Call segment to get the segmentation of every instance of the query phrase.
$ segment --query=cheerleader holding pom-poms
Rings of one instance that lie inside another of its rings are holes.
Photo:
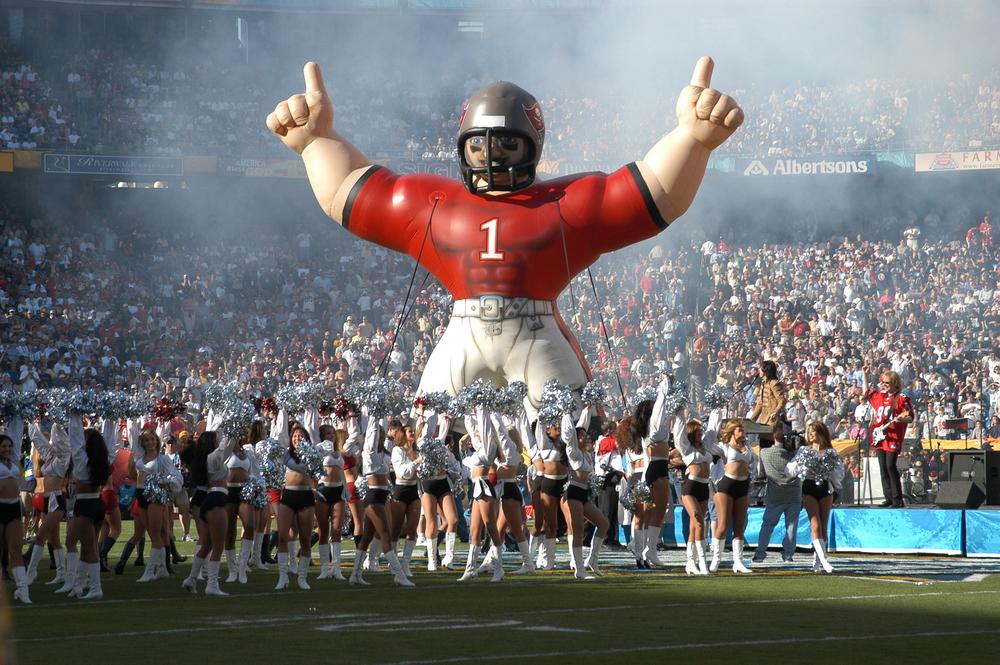
[[[318,493],[321,498],[316,504],[315,513],[319,528],[319,554],[321,569],[317,579],[330,579],[345,580],[341,570],[341,532],[345,510],[345,459],[342,453],[343,444],[352,436],[361,439],[356,417],[350,417],[348,424],[348,432],[325,423],[319,428],[320,440],[318,447],[323,455],[323,475],[319,483]]]
[[[205,526],[204,532],[199,533],[199,542],[189,575],[181,585],[196,594],[197,580],[203,566],[207,572],[206,595],[229,596],[219,588],[219,574],[227,527],[226,501],[228,492],[227,483],[229,472],[226,462],[236,444],[236,439],[216,431],[221,423],[211,411],[205,429],[198,435],[190,469],[195,486],[207,487],[206,495],[199,505],[200,518]]]
[[[718,441],[711,452],[720,456],[724,465],[724,477],[717,483],[714,497],[718,519],[713,533],[712,558],[709,568],[710,572],[717,572],[728,529],[733,528],[733,573],[751,574],[742,557],[749,502],[749,470],[756,457],[746,438],[746,433],[741,420],[733,419],[722,423]]]
[[[458,507],[448,476],[460,477],[463,469],[446,444],[452,421],[449,416],[443,415],[438,418],[431,414],[424,426],[424,432],[428,435],[418,438],[421,460],[428,460],[427,464],[417,466],[422,490],[421,502],[425,521],[425,534],[427,553],[427,570],[431,572],[438,570],[438,521],[440,516],[445,530],[445,553],[440,563],[443,568],[450,569],[453,561],[458,527]],[[429,439],[435,427],[435,420],[437,431],[433,440]],[[430,462],[431,457],[438,457],[438,462]]]
[[[708,423],[707,431],[703,431],[700,421],[676,417],[673,431],[674,441],[686,467],[686,477],[681,490],[681,501],[689,517],[690,527],[686,550],[686,563],[685,572],[690,575],[708,575],[705,556],[707,543],[705,518],[708,509],[710,470],[720,419],[719,410],[713,410]]]
[[[308,590],[307,573],[311,558],[311,536],[315,513],[315,498],[313,490],[313,481],[304,453],[311,440],[307,429],[297,424],[288,429],[288,418],[286,409],[281,409],[271,435],[285,448],[284,461],[285,470],[284,485],[277,508],[278,554],[279,577],[275,590],[287,589],[289,582],[289,571],[297,572],[297,584],[300,589]],[[297,566],[293,569],[290,562],[295,559],[295,544],[289,540],[293,529],[297,532],[299,548]]]
[[[370,417],[362,412],[359,424],[364,433],[364,441],[362,453],[362,469],[365,477],[366,489],[363,501],[365,505],[365,517],[361,539],[358,544],[351,576],[348,582],[354,585],[369,585],[362,577],[362,562],[368,555],[369,546],[377,547],[373,544],[376,534],[381,543],[389,543],[389,513],[386,505],[389,499],[389,467],[385,442],[385,431],[380,418]],[[393,548],[386,548],[384,552],[392,573],[395,584],[406,587],[415,586],[407,578]]]
[[[29,582],[22,555],[23,545],[23,528],[21,500],[19,494],[19,487],[23,477],[21,447],[23,436],[23,419],[19,416],[14,416],[8,421],[6,432],[0,434],[0,523],[5,547],[9,551],[11,572],[15,582],[14,599],[26,604],[31,604],[28,590]]]
[[[566,442],[566,453],[570,474],[563,503],[563,510],[568,528],[568,542],[576,579],[593,579],[587,570],[600,577],[598,562],[601,547],[609,527],[609,521],[591,500],[590,480],[594,470],[593,442],[586,430],[589,409],[585,408],[580,420],[575,428],[569,414],[564,414],[561,429],[568,434],[563,437]],[[586,561],[583,556],[584,521],[592,523],[596,527]]]
[[[84,430],[81,415],[72,413],[69,417],[68,430],[73,467],[71,476],[75,484],[75,500],[72,517],[67,526],[67,564],[65,585],[57,592],[65,591],[71,597],[86,599],[99,599],[103,597],[101,582],[97,535],[105,516],[105,507],[100,495],[103,486],[110,476],[112,462],[117,454],[118,446],[107,442],[116,440],[116,421],[107,418],[103,423],[101,432],[91,428]],[[70,550],[71,543],[79,543],[79,553]],[[86,586],[89,590],[83,593]]]
[[[54,423],[51,433],[51,441],[43,433],[39,423],[33,423],[29,429],[33,448],[38,452],[39,462],[35,475],[44,477],[46,484],[44,517],[37,531],[36,540],[30,551],[31,557],[27,567],[29,585],[36,578],[38,566],[46,543],[50,544],[56,564],[56,576],[49,584],[62,582],[65,578],[66,551],[62,546],[59,534],[61,523],[66,513],[66,499],[62,489],[68,473],[70,461],[70,452],[68,438],[62,428]]]
[[[225,582],[246,584],[248,566],[254,550],[256,536],[257,508],[254,502],[266,497],[266,491],[263,486],[260,468],[255,455],[254,443],[261,434],[263,424],[259,421],[254,421],[243,440],[239,441],[225,462],[228,470],[227,487],[227,527],[225,555],[227,560],[228,574]],[[237,518],[242,526],[242,534],[239,553],[236,549],[236,540]]]
[[[472,514],[469,535],[468,559],[465,570],[459,581],[467,581],[476,576],[478,571],[477,557],[479,552],[481,530],[485,525],[491,544],[490,555],[496,563],[491,581],[498,582],[502,580],[504,575],[500,550],[502,544],[494,517],[494,509],[497,499],[496,489],[489,482],[489,470],[496,462],[498,446],[495,431],[484,406],[476,406],[474,415],[465,416],[465,426],[474,449],[474,454],[467,457],[462,461],[470,470],[473,490],[472,503]]]
[[[522,408],[520,415],[515,421],[516,427],[509,426],[498,413],[490,414],[493,430],[497,434],[499,443],[495,468],[501,507],[497,522],[498,532],[502,535],[508,528],[522,556],[522,566],[511,573],[518,575],[536,572],[530,551],[529,543],[525,535],[522,515],[523,499],[518,479],[523,463],[522,452],[524,439],[532,437],[526,414]],[[499,565],[499,561],[492,561],[493,565]]]
[[[137,421],[129,420],[129,439],[134,448],[131,460],[137,476],[137,488],[136,497],[141,515],[151,541],[151,548],[143,574],[137,581],[143,583],[168,577],[166,551],[169,540],[164,538],[166,526],[170,524],[170,499],[172,491],[181,489],[183,481],[179,470],[161,450],[160,437],[150,428],[137,433],[139,426]]]
[[[832,573],[833,568],[828,559],[826,547],[826,535],[828,528],[829,516],[835,496],[840,489],[845,473],[843,462],[832,445],[830,432],[823,422],[815,421],[807,426],[806,435],[807,446],[800,447],[786,467],[788,474],[802,477],[802,502],[810,519],[812,542],[815,554],[813,565],[814,571]]]
[[[389,505],[391,542],[386,544],[387,548],[395,548],[400,535],[405,535],[403,555],[400,560],[403,572],[406,577],[412,577],[408,566],[416,543],[416,535],[421,508],[421,504],[418,487],[417,461],[419,457],[416,440],[407,435],[406,430],[399,421],[393,420],[390,424],[390,431],[395,439],[391,454],[391,463],[395,478],[391,504]]]

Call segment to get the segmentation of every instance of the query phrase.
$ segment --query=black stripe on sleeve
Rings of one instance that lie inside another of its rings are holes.
[[[369,178],[373,174],[384,167],[377,165],[372,165],[358,180],[352,188],[345,203],[342,219],[342,226],[348,230],[350,214],[356,199],[365,183]]]
[[[632,175],[645,203],[647,209],[653,221],[659,229],[663,230],[667,228],[669,224],[662,216],[659,211],[648,187],[645,182],[641,173],[638,168],[636,163],[632,162],[627,165],[628,170]],[[346,225],[346,213],[345,215],[345,227]]]

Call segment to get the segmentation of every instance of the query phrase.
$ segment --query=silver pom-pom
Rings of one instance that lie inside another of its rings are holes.
[[[651,503],[653,500],[652,491],[644,480],[638,480],[634,486],[634,492],[636,500],[641,503]]]
[[[146,485],[143,491],[145,499],[152,503],[163,504],[169,503],[171,499],[171,493],[169,489],[169,476],[159,473],[152,473],[146,477]]]
[[[637,390],[630,408],[633,410],[641,403],[645,401],[655,401],[657,395],[657,391],[656,387],[650,386],[643,386]]]
[[[719,409],[727,407],[730,403],[734,395],[734,391],[730,388],[716,384],[707,388],[704,392],[703,399],[704,405],[709,409]]]
[[[366,499],[368,491],[368,487],[366,477],[362,476],[355,481],[355,494],[359,502],[364,503]]]
[[[543,425],[548,426],[559,423],[562,418],[563,412],[556,404],[545,404],[538,409],[537,418]]]
[[[474,407],[481,406],[489,407],[493,404],[496,394],[496,389],[491,381],[480,377],[462,389],[461,393],[465,393],[465,399],[466,403]]]
[[[302,411],[308,408],[318,408],[320,404],[328,398],[328,389],[322,383],[310,382],[309,383],[291,384],[280,388],[275,396],[276,405],[290,413]]]
[[[666,413],[675,414],[679,412],[688,402],[686,391],[686,387],[683,389],[674,389],[664,397],[664,406]]]
[[[436,439],[424,438],[418,446],[421,459],[417,466],[417,473],[420,478],[429,478],[442,475],[447,471],[451,457],[442,441]]]
[[[561,413],[571,413],[577,408],[577,400],[568,387],[564,384],[555,379],[549,379],[544,383],[541,395],[541,405],[553,405],[559,409]]]
[[[524,400],[527,394],[527,387],[525,383],[517,381],[496,391],[493,404],[491,408],[495,412],[511,418],[516,418],[524,408]]]
[[[265,457],[260,460],[259,464],[265,485],[269,488],[276,489],[282,488],[284,483],[284,464],[280,464],[273,459]]]
[[[446,412],[451,398],[447,392],[443,391],[433,391],[422,395],[427,409],[440,414]]]
[[[624,509],[633,513],[636,505],[636,498],[633,485],[629,482],[624,489],[619,498],[619,501]]]
[[[241,500],[247,503],[256,509],[261,509],[267,506],[268,502],[268,496],[267,489],[263,480],[256,476],[249,476],[241,491]]]
[[[839,458],[835,450],[831,449],[819,452],[810,446],[802,446],[795,453],[793,461],[797,462],[800,469],[799,478],[820,481],[828,480],[832,478]]]
[[[594,407],[603,406],[607,400],[607,393],[603,385],[597,379],[589,382],[583,387],[582,394],[583,401],[586,405]]]
[[[379,418],[394,413],[400,412],[401,408],[402,388],[397,381],[380,376],[376,376],[364,381],[352,385],[348,392],[348,397],[353,403],[366,408],[369,416]]]
[[[591,473],[589,477],[589,492],[591,501],[596,502],[599,494],[603,488],[604,477]]]
[[[0,390],[0,421],[4,422],[8,422],[14,417],[20,417],[24,420],[29,421],[35,418],[37,414],[37,396],[35,392],[25,393],[8,390]]]
[[[296,453],[299,459],[307,468],[307,474],[318,480],[324,476],[324,470],[323,463],[324,455],[315,445],[309,442],[302,441],[296,447]]]
[[[244,435],[256,418],[256,411],[252,402],[241,398],[235,398],[234,400],[225,402],[218,415],[221,420],[220,430],[226,435],[232,438],[238,438]]]
[[[243,397],[240,390],[239,385],[235,380],[228,382],[217,382],[208,385],[204,392],[204,404],[206,408],[212,410],[217,413],[224,411],[226,407],[236,401],[241,401]]]

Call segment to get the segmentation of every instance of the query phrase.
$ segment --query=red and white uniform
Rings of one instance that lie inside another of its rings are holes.
[[[630,164],[611,174],[584,173],[544,182],[501,196],[471,194],[460,181],[432,175],[399,175],[380,167],[373,167],[357,182],[345,205],[342,225],[357,236],[416,258],[448,289],[456,301],[449,327],[429,359],[420,387],[424,391],[446,390],[453,394],[475,379],[488,376],[527,382],[530,404],[536,408],[544,380],[556,378],[575,389],[585,384],[589,374],[582,354],[555,307],[554,300],[576,274],[594,262],[600,255],[656,235],[666,227],[635,164]]]
[[[914,410],[910,400],[904,393],[893,396],[880,391],[870,390],[864,399],[871,405],[875,412],[875,417],[873,423],[873,429],[880,427],[900,414],[906,413],[910,415],[911,420],[914,416]],[[885,439],[873,446],[877,449],[881,449],[891,452],[900,452],[908,423],[898,422],[885,429]]]

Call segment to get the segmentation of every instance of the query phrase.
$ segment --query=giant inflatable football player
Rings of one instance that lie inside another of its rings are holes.
[[[541,156],[546,130],[541,108],[534,97],[513,83],[495,82],[474,93],[463,110],[457,143],[463,181],[425,174],[400,175],[372,163],[333,128],[334,109],[316,63],[304,65],[305,92],[283,100],[267,118],[266,126],[303,159],[312,188],[325,214],[357,236],[414,257],[447,287],[455,299],[451,321],[429,360],[419,386],[424,391],[445,390],[452,394],[481,376],[500,386],[519,379],[528,385],[530,406],[537,408],[543,382],[555,377],[572,388],[582,387],[590,376],[584,357],[555,306],[556,297],[574,276],[604,253],[653,237],[689,208],[701,183],[710,154],[742,124],[744,114],[734,99],[709,87],[714,63],[707,56],[698,60],[690,85],[682,90],[676,108],[678,126],[659,140],[643,158],[610,174],[586,173],[536,182],[536,167]]]

